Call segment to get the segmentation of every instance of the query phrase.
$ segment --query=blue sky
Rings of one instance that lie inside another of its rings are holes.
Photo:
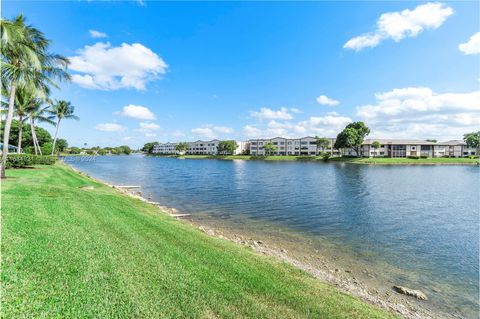
[[[480,127],[479,56],[479,2],[465,2],[236,2],[137,2],[37,1],[33,2],[3,1],[2,17],[10,18],[23,11],[29,22],[44,32],[52,41],[52,51],[70,57],[72,61],[70,69],[75,81],[61,86],[53,97],[72,101],[81,120],[63,122],[59,133],[73,145],[114,145],[125,144],[136,147],[148,141],[174,141],[215,138],[232,138],[245,139],[264,136],[334,136],[351,120],[364,120],[372,129],[371,137],[383,138],[396,137],[452,139]]]

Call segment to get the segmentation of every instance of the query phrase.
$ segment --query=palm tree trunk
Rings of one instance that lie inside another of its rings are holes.
[[[34,127],[32,118],[30,118],[31,137],[33,142],[34,150],[36,156],[38,154],[36,140],[35,142]]]
[[[53,157],[55,150],[55,148],[57,137],[60,121],[60,117],[57,122],[55,134],[52,148],[52,152],[51,154]]]
[[[5,172],[8,152],[9,141],[11,125],[13,117],[14,102],[15,98],[16,87],[13,81],[12,81],[9,100],[9,105],[7,115],[5,122],[3,141],[3,146],[1,162],[0,174],[0,178],[6,178]]]
[[[17,153],[21,153],[22,136],[23,130],[23,118],[21,115],[19,118],[19,129],[18,138]]]
[[[32,120],[33,126],[33,131],[34,139],[38,149],[38,153],[41,155],[43,155],[42,152],[41,147],[40,147],[38,139],[36,135],[35,126],[33,121]]]

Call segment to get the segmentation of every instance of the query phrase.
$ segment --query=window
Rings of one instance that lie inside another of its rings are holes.
[[[431,145],[421,145],[421,151],[429,151],[433,148],[432,147]]]

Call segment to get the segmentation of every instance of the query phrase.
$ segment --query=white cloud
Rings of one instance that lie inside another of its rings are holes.
[[[115,113],[123,116],[133,118],[141,120],[155,120],[155,114],[146,107],[144,106],[129,104],[131,105],[124,106],[122,110],[122,111]]]
[[[106,38],[109,36],[106,33],[95,30],[91,30],[93,29],[89,30],[89,33],[92,38]]]
[[[158,135],[154,133],[145,133],[145,137],[151,137],[149,138],[153,137],[156,137]]]
[[[249,138],[256,138],[260,137],[262,133],[261,130],[253,126],[249,125],[245,125],[243,128],[244,135]]]
[[[375,47],[382,41],[388,39],[393,39],[396,43],[407,37],[415,37],[426,29],[436,29],[442,25],[449,16],[453,14],[453,9],[441,3],[428,3],[418,6],[412,10],[407,9],[400,12],[390,12],[382,14],[377,22],[377,27],[374,32],[368,33],[352,38],[344,44],[344,48],[350,49],[358,51],[368,47]]]
[[[480,125],[480,91],[465,93],[436,93],[429,88],[421,87],[395,89],[388,92],[374,94],[377,102],[371,105],[364,105],[357,108],[357,114],[372,130],[371,136],[388,138],[387,137],[429,138],[446,139],[460,138],[466,132],[477,130]]]
[[[479,54],[480,54],[480,32],[477,32],[477,33],[471,36],[469,40],[465,43],[460,44],[458,47],[460,51],[466,55]]]
[[[269,108],[264,107],[257,111],[251,111],[250,114],[251,117],[256,118],[260,120],[289,120],[293,119],[293,115],[290,113],[293,112],[298,111],[298,109],[290,109],[283,107],[281,109],[277,110],[273,110]]]
[[[228,134],[232,133],[234,131],[233,129],[229,127],[219,126],[208,125],[204,125],[204,126],[197,128],[192,129],[191,132],[195,135],[202,138],[214,138]]]
[[[156,131],[160,129],[160,126],[158,124],[151,122],[140,122],[139,127],[140,125],[140,130],[145,131]]]
[[[97,125],[96,125],[95,129],[100,131],[109,132],[121,132],[126,130],[126,127],[116,123],[102,123]]]
[[[278,136],[292,138],[296,138],[309,135],[315,135],[331,137],[336,136],[348,123],[352,122],[352,119],[348,117],[342,116],[334,112],[330,112],[323,116],[311,117],[306,120],[295,123],[286,121],[282,122],[271,120],[268,124],[261,127],[257,127],[250,125],[244,126],[243,131],[244,135],[248,138],[270,138]]]
[[[316,101],[321,105],[335,106],[339,104],[340,103],[338,100],[332,99],[328,97],[325,95],[319,95],[321,96],[317,97]]]
[[[77,51],[78,55],[69,58],[71,63],[69,68],[79,73],[72,75],[72,81],[83,87],[91,89],[110,90],[115,90],[125,88],[133,88],[139,90],[145,90],[147,83],[165,74],[168,67],[164,60],[151,50],[139,43],[128,44],[124,43],[117,47],[112,47],[110,43],[105,43],[99,42],[91,46],[87,46]]]

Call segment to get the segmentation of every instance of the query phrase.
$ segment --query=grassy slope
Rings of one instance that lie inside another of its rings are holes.
[[[159,213],[156,208],[140,201],[120,194],[111,189],[77,174],[65,166],[55,166],[32,170],[10,170],[6,173],[11,178],[3,182],[2,243],[2,312],[4,318],[23,317],[90,317],[111,318],[115,317],[214,318],[391,318],[391,314],[360,301],[312,278],[301,271],[228,242],[208,236],[190,226]],[[78,186],[93,185],[96,190],[80,190]]]
[[[330,159],[330,161],[341,162],[346,162],[358,164],[358,163],[363,164],[473,164],[478,163],[479,159],[461,158],[433,158],[421,159],[399,158],[356,158],[336,157]],[[185,155],[180,158],[198,159],[224,159],[228,160],[235,159],[251,160],[294,161],[323,161],[322,156],[279,156],[257,157],[253,157],[241,155],[231,156],[221,156],[199,155]]]

